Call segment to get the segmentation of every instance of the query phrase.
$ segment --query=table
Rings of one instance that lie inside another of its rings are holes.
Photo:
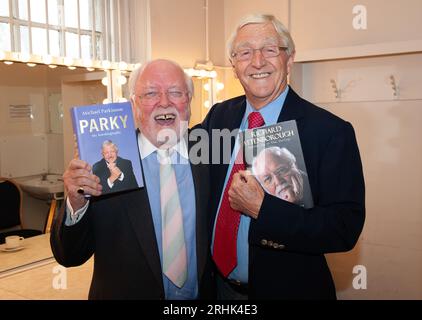
[[[93,270],[93,257],[82,266],[71,268],[65,268],[59,265],[52,255],[49,240],[49,234],[44,234],[39,236],[30,238],[24,240],[25,249],[14,252],[4,252],[0,251],[0,300],[16,300],[20,299],[37,300],[51,299],[58,300],[76,300],[87,299]]]

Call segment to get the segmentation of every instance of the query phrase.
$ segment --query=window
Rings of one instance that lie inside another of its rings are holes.
[[[68,56],[73,58],[103,60],[105,57],[104,21],[106,1],[102,0],[0,0],[0,50],[31,53],[39,55]]]

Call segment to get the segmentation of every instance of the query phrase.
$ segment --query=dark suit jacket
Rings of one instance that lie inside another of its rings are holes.
[[[51,233],[51,244],[54,255],[57,261],[64,266],[69,267],[81,265],[95,253],[94,271],[89,295],[89,299],[165,299],[162,277],[162,272],[150,206],[146,187],[129,192],[115,193],[92,199],[88,210],[80,221],[75,225],[70,227],[64,226],[65,214],[64,207],[54,220]],[[198,278],[200,299],[212,298],[214,285],[211,279],[211,271],[209,227],[210,221],[208,214],[209,187],[208,168],[203,165],[191,165],[192,174],[194,183],[196,203],[196,237]]]
[[[103,188],[102,191],[104,195],[111,192],[118,192],[132,189],[136,189],[138,186],[133,170],[132,164],[130,160],[124,159],[120,157],[117,157],[116,162],[116,166],[122,171],[124,175],[124,179],[121,181],[117,179],[114,183],[113,188],[110,188],[107,181],[110,175],[110,171],[104,158],[93,165],[93,174],[97,175],[100,179],[100,182]]]
[[[332,299],[336,297],[334,284],[324,256],[325,253],[347,251],[354,247],[362,230],[365,217],[364,190],[364,181],[360,157],[354,131],[351,124],[320,108],[302,99],[290,88],[278,121],[296,120],[315,206],[311,209],[306,209],[265,193],[258,219],[251,221],[249,233],[249,297],[261,299]],[[216,105],[210,111],[202,126],[207,130],[227,128],[231,130],[239,127],[246,108],[245,96],[241,96]],[[212,202],[210,207],[215,216],[227,171],[228,164],[211,165],[210,173]],[[232,137],[232,150],[235,141]]]

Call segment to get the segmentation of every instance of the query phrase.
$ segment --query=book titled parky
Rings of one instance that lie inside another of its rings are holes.
[[[301,146],[299,134],[295,120],[291,120],[267,126],[246,130],[243,134],[244,159],[246,166],[258,180],[265,191],[270,194],[284,200],[306,208],[313,208],[313,200],[303,154]]]
[[[93,174],[97,175],[103,188],[102,195],[107,194],[140,188],[144,185],[142,176],[141,163],[137,140],[137,136],[130,102],[115,103],[75,107],[71,108],[71,114],[73,126],[79,153],[79,158],[87,162],[91,165]]]

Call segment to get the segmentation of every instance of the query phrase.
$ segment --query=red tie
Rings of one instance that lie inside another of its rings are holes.
[[[237,265],[237,238],[240,219],[240,212],[231,208],[229,200],[228,194],[234,174],[240,170],[245,170],[245,165],[243,161],[243,155],[242,146],[241,146],[236,158],[225,189],[219,212],[218,213],[214,237],[213,258],[218,268],[224,277],[227,277]],[[263,126],[265,123],[263,118],[259,112],[251,112],[248,117],[248,127],[249,129]]]

